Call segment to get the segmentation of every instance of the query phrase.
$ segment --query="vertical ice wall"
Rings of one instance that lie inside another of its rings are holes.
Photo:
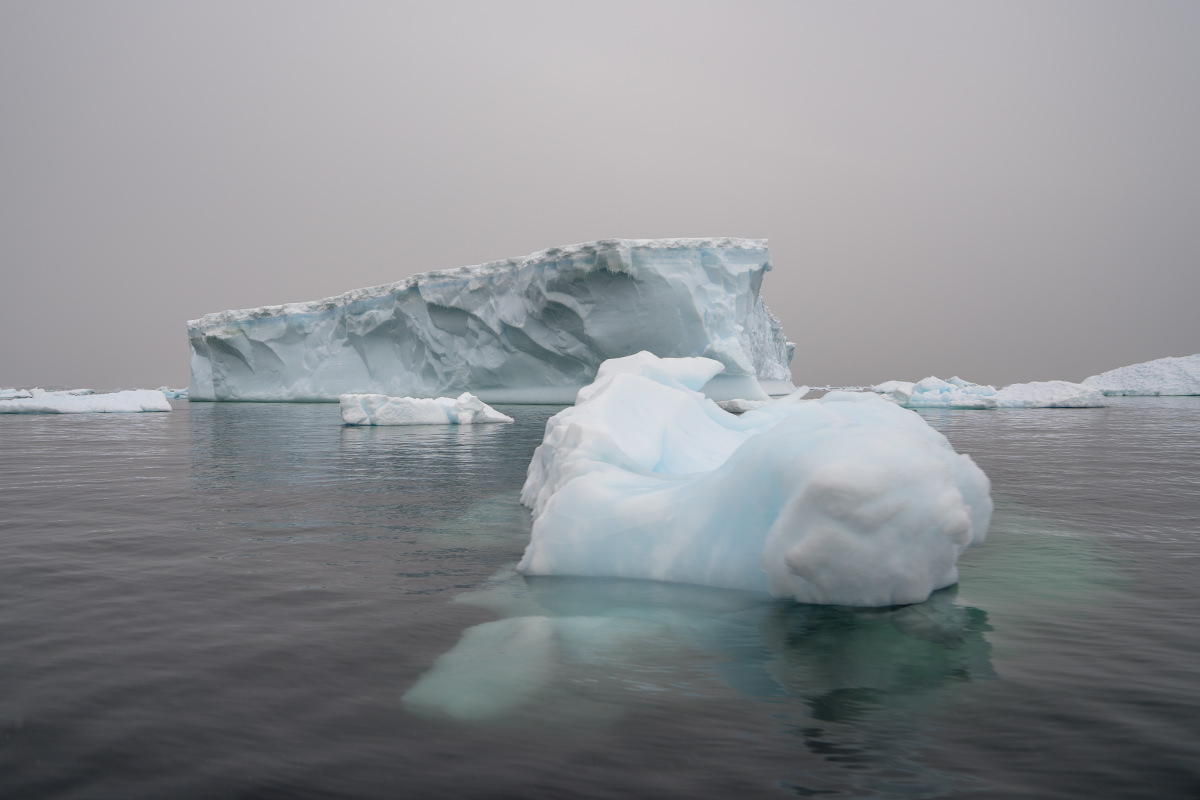
[[[546,250],[527,257],[419,275],[394,284],[358,290],[320,301],[215,313],[189,323],[192,400],[273,401],[335,401],[343,392],[422,397],[453,396],[468,390],[488,402],[570,403],[578,389],[591,382],[603,360],[647,350],[663,357],[706,356],[720,361],[726,369],[707,389],[714,397],[764,397],[763,387],[778,394],[789,389],[791,346],[758,294],[764,273],[770,269],[769,253],[763,240],[717,238],[709,239],[607,240]]]

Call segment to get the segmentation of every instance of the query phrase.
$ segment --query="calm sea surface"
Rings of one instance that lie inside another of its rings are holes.
[[[923,416],[989,473],[997,508],[989,539],[961,561],[961,583],[916,606],[874,611],[802,606],[735,592],[639,582],[521,578],[512,573],[531,526],[516,497],[551,407],[503,407],[518,423],[470,428],[343,428],[335,405],[176,404],[173,414],[0,416],[0,798],[742,798],[763,797],[1200,798],[1200,398],[1127,398],[1104,410],[930,411]]]

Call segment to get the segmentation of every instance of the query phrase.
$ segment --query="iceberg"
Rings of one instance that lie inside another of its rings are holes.
[[[955,453],[946,439],[919,417],[871,393],[832,392],[815,401],[788,396],[737,416],[724,411],[699,392],[724,365],[704,357],[662,359],[645,352],[603,363],[593,384],[580,390],[576,404],[552,417],[530,464],[520,500],[533,512],[532,538],[517,568],[526,575],[567,575],[649,579],[761,592],[806,603],[883,606],[921,602],[934,590],[956,583],[958,555],[985,538],[992,510],[989,480],[968,456]]]
[[[465,392],[456,398],[441,397],[434,398],[390,397],[378,394],[345,394],[340,396],[340,409],[343,422],[348,425],[391,425],[506,423],[514,422],[513,418],[495,410],[470,393]]]
[[[190,400],[333,401],[348,392],[431,398],[469,391],[489,403],[570,403],[606,359],[648,350],[664,357],[705,356],[725,367],[706,390],[717,399],[763,400],[792,391],[790,364],[793,347],[759,295],[763,275],[772,267],[765,241],[747,238],[607,240],[550,249],[522,258],[418,275],[406,280],[317,301],[210,314],[187,323],[191,354]]]
[[[947,381],[931,376],[913,384],[897,381],[889,381],[872,388],[875,392],[889,394],[897,403],[906,408],[936,408],[981,409],[995,408],[997,404],[995,399],[996,389],[992,386],[982,386],[954,377]]]
[[[1084,379],[1083,384],[1111,396],[1132,395],[1150,396],[1169,395],[1200,395],[1200,354],[1182,357],[1167,357],[1115,369]]]
[[[129,390],[96,394],[88,390],[74,390],[49,392],[37,388],[30,390],[29,397],[15,397],[11,399],[0,399],[0,413],[121,413],[144,412],[168,412],[172,410],[167,398],[161,391],[148,389]]]

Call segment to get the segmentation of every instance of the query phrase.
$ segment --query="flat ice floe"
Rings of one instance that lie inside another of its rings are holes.
[[[1057,380],[1052,381],[1039,381],[1010,385],[1001,389],[994,395],[997,408],[1081,408],[1104,407],[1109,405],[1103,394],[1096,389],[1081,384]]]
[[[521,499],[533,512],[533,535],[517,570],[529,575],[567,575],[649,579],[764,592],[808,603],[879,606],[922,602],[933,591],[957,582],[957,558],[968,547],[984,540],[992,511],[989,480],[968,456],[956,454],[945,438],[919,417],[872,393],[832,392],[817,400],[800,400],[803,390],[737,416],[724,411],[698,391],[723,367],[707,358],[660,359],[646,352],[603,363],[594,383],[580,390],[576,404],[551,418],[529,468]]]
[[[88,390],[73,390],[49,392],[36,388],[29,391],[29,396],[0,399],[0,413],[48,414],[69,413],[122,413],[145,412],[168,412],[172,409],[165,395],[160,390],[142,389],[95,394]]]
[[[344,394],[339,397],[342,420],[348,425],[396,426],[400,425],[497,423],[514,422],[513,418],[495,410],[470,393],[463,392],[458,398],[441,397],[434,398],[390,397],[379,394]]]
[[[1182,357],[1168,357],[1114,369],[1085,379],[1083,384],[1111,396],[1129,395],[1148,396],[1171,395],[1200,395],[1200,354]]]
[[[1109,405],[1102,394],[1094,388],[1065,381],[1048,381],[1013,384],[998,390],[993,386],[976,384],[956,377],[944,381],[936,377],[930,377],[918,382],[890,381],[871,387],[872,391],[889,396],[904,408],[992,409],[997,408],[1070,408],[1101,407]]]

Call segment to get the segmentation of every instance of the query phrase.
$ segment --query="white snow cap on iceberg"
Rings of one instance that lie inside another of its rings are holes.
[[[437,424],[465,424],[514,422],[512,418],[492,408],[471,394],[463,392],[458,398],[427,398],[393,397],[377,394],[344,394],[339,397],[342,420],[349,425],[372,425],[383,426]]]
[[[1181,357],[1168,357],[1114,369],[1085,379],[1083,384],[1113,396],[1128,395],[1156,396],[1161,395],[1200,395],[1200,354]]]
[[[88,390],[72,390],[48,392],[37,388],[30,390],[30,396],[24,398],[0,399],[0,413],[121,413],[144,412],[168,412],[172,410],[166,397],[160,390],[142,389],[95,394]]]
[[[652,579],[757,591],[810,603],[880,606],[924,601],[932,591],[956,583],[958,555],[985,537],[992,510],[989,480],[968,456],[956,454],[946,439],[920,417],[870,393],[833,392],[815,401],[788,396],[738,416],[726,412],[696,390],[723,366],[705,358],[662,359],[645,352],[604,363],[594,383],[580,391],[576,404],[551,418],[529,468],[521,502],[533,510],[533,535],[517,570],[529,575],[570,575]]]

